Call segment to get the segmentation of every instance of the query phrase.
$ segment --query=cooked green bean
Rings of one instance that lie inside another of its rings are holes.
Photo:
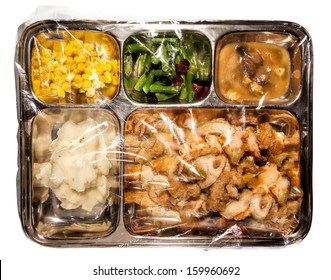
[[[134,89],[137,91],[141,91],[142,90],[147,78],[147,77],[146,73],[143,73],[140,77],[135,85]]]
[[[158,101],[165,101],[170,99],[176,96],[178,94],[172,94],[168,95],[170,94],[159,93],[155,93],[155,95]]]
[[[153,84],[155,75],[154,76],[154,71],[152,70],[147,77],[144,84],[142,90],[143,88],[143,91],[147,94],[150,90],[150,86]]]
[[[132,54],[134,53],[149,52],[150,52],[150,50],[146,45],[137,43],[132,43],[134,44],[129,44],[127,47],[128,52]]]
[[[192,71],[188,70],[186,74],[186,79],[185,84],[187,92],[187,96],[188,102],[192,102],[194,98],[194,89],[193,85],[194,75]]]
[[[174,94],[178,94],[179,92],[179,87],[169,86],[160,85],[156,84],[152,84],[150,87],[150,91],[156,93]]]

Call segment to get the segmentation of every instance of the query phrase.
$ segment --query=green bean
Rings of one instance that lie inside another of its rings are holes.
[[[134,87],[135,90],[137,91],[141,91],[146,81],[147,77],[146,73],[143,73],[138,80]]]
[[[154,75],[156,76],[160,76],[164,77],[169,76],[169,73],[162,71],[164,70],[158,69],[154,69],[156,70],[153,70]]]
[[[183,74],[181,75],[180,75],[183,80],[183,83],[180,89],[180,91],[179,100],[182,101],[187,100],[187,96],[186,83],[186,78],[184,74]]]
[[[149,54],[145,53],[141,54],[140,54],[138,58],[136,63],[138,63],[137,68],[138,77],[139,77],[145,72],[149,72],[151,67],[151,56]]]
[[[153,83],[150,87],[150,91],[156,93],[174,94],[178,94],[179,92],[179,87],[169,86],[160,85]]]
[[[150,86],[153,84],[154,80],[154,76],[155,77],[153,72],[155,71],[152,70],[147,77],[144,84],[142,88],[146,95],[150,90]]]
[[[182,54],[180,53],[182,52],[177,52],[177,54],[175,58],[175,63],[177,64],[184,58]]]
[[[178,94],[169,94],[171,95],[167,94],[159,93],[155,93],[155,95],[158,101],[165,101],[170,99],[176,96]]]
[[[192,44],[188,44],[186,48],[187,59],[186,57],[186,59],[190,62],[190,66],[197,68],[197,63],[194,52],[193,46]]]
[[[133,44],[129,44],[127,47],[127,51],[132,54],[134,53],[149,52],[150,52],[150,48],[148,48],[148,46],[144,44],[134,43]]]
[[[200,81],[209,81],[210,75],[210,69],[209,67],[205,67],[203,68],[199,68],[198,74],[199,72],[198,79]]]
[[[160,60],[154,53],[151,57],[151,63],[155,65],[156,65],[160,63]]]
[[[171,68],[169,64],[170,59],[168,54],[166,46],[163,43],[161,46],[160,44],[160,48],[161,58],[160,56],[161,66],[162,70],[167,73],[171,72]]]
[[[183,58],[188,60],[188,56],[186,52],[185,47],[182,45],[180,45],[179,49],[179,53],[181,56]]]
[[[186,100],[187,98],[187,92],[186,87],[183,87],[181,90],[179,97],[180,100]]]
[[[142,94],[139,92],[137,92],[133,91],[130,95],[130,96],[134,101],[141,102],[147,102],[147,100],[146,95]]]
[[[140,77],[145,71],[145,62],[147,55],[147,53],[143,53],[138,56],[140,57],[138,57],[136,62],[137,66],[137,76]]]
[[[188,102],[192,102],[194,98],[194,89],[193,85],[194,75],[192,71],[190,70],[188,70],[186,74],[186,79],[185,84],[187,92],[187,98]]]

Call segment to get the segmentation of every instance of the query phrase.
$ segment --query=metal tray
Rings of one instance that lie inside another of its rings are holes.
[[[109,246],[145,246],[170,245],[215,247],[232,246],[276,246],[292,244],[302,240],[309,233],[312,217],[312,97],[313,60],[312,41],[306,30],[296,23],[276,21],[206,21],[184,22],[117,22],[102,20],[95,21],[87,20],[63,20],[58,19],[36,22],[28,26],[23,25],[19,28],[15,60],[17,107],[19,125],[18,140],[19,145],[18,158],[17,194],[19,213],[23,229],[27,236],[36,242],[47,246],[64,247]],[[151,112],[174,110],[218,110],[226,115],[277,115],[283,113],[291,115],[296,120],[299,133],[300,183],[304,193],[298,217],[298,224],[294,231],[287,235],[271,230],[249,227],[244,230],[236,223],[225,230],[216,230],[207,225],[200,231],[198,227],[193,233],[187,234],[170,230],[165,234],[135,234],[128,224],[129,215],[135,215],[136,205],[125,206],[125,146],[125,126],[132,113],[140,110]],[[104,210],[86,218],[81,218],[81,212],[68,212],[58,209],[58,202],[53,194],[44,204],[33,200],[33,147],[34,143],[33,132],[36,120],[44,114],[52,114],[52,119],[56,123],[56,116],[62,113],[66,115],[68,111],[89,112],[94,110],[109,112],[114,122],[119,124],[116,145],[118,170],[115,176],[118,184],[112,191],[111,203]],[[111,35],[117,41],[120,51],[120,82],[118,93],[114,98],[90,104],[51,104],[40,100],[33,90],[31,78],[31,56],[35,38],[39,33],[58,30],[71,30],[96,31]],[[208,95],[204,99],[193,102],[173,102],[153,104],[136,102],[126,94],[124,84],[124,45],[129,37],[142,32],[154,33],[161,32],[180,32],[182,31],[196,32],[203,35],[209,42],[211,50],[211,75]],[[277,42],[279,36],[289,52],[291,73],[288,89],[282,96],[267,102],[253,100],[233,101],[223,97],[219,89],[218,72],[218,63],[219,52],[225,44],[242,40],[258,42]],[[47,220],[47,225],[40,228],[40,221]],[[100,221],[109,221],[105,228]],[[93,227],[98,224],[97,230]],[[62,218],[57,215],[67,216]]]

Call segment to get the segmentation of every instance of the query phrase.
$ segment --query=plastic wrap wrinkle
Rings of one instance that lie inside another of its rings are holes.
[[[183,245],[211,247],[271,246],[292,244],[302,240],[310,230],[312,209],[311,148],[312,132],[312,49],[310,35],[296,23],[273,21],[183,21],[139,22],[99,20],[93,16],[81,17],[73,16],[64,8],[51,8],[42,8],[19,28],[15,62],[19,124],[19,148],[18,195],[20,216],[24,230],[33,241],[49,246],[132,246]]]

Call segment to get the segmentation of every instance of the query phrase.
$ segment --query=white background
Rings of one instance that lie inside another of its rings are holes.
[[[232,1],[182,1],[178,0],[148,1],[137,0],[133,1],[85,1],[80,0],[68,1],[7,0],[6,6],[2,6],[0,56],[1,140],[0,151],[1,176],[0,191],[0,258],[2,262],[2,279],[73,279],[90,280],[98,277],[92,276],[92,269],[98,266],[107,267],[116,266],[120,268],[129,268],[135,266],[143,269],[149,265],[155,268],[176,268],[185,270],[186,266],[240,266],[242,275],[234,278],[242,279],[327,279],[330,272],[330,238],[331,228],[330,215],[331,195],[330,133],[329,117],[331,96],[331,65],[330,24],[331,16],[330,9],[326,7],[327,1],[285,1],[281,0],[273,1],[236,0]],[[69,5],[73,8],[100,14],[100,18],[129,20],[166,19],[213,19],[217,20],[230,19],[257,19],[294,21],[304,26],[312,36],[314,47],[314,151],[313,185],[314,206],[312,227],[307,237],[300,243],[284,248],[249,248],[217,249],[206,250],[199,248],[96,248],[72,249],[47,248],[30,241],[23,233],[18,215],[16,197],[17,147],[16,135],[18,126],[16,115],[16,104],[14,72],[14,51],[18,26],[32,15],[36,8],[41,5],[52,5],[65,6]],[[171,279],[218,279],[217,276],[203,277],[184,276]],[[138,277],[105,276],[101,279],[141,279]],[[170,279],[165,277],[159,279]]]

